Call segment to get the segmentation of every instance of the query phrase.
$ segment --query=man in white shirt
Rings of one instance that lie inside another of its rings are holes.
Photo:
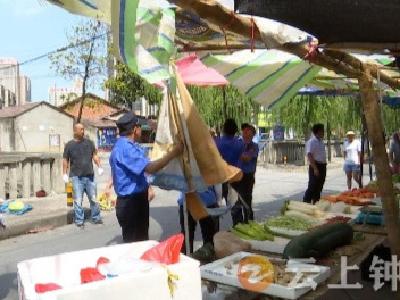
[[[306,144],[306,152],[309,163],[309,178],[308,187],[303,199],[304,202],[313,203],[319,201],[320,197],[325,181],[326,175],[326,156],[325,145],[323,140],[324,136],[324,124],[315,124],[312,129],[313,133],[309,139]]]
[[[345,160],[344,165],[344,171],[347,176],[347,181],[348,189],[351,190],[352,186],[352,179],[354,179],[360,187],[361,186],[360,177],[360,162],[361,146],[361,142],[355,138],[355,132],[349,130],[346,135],[347,135],[347,141],[345,141],[343,145],[344,157]]]

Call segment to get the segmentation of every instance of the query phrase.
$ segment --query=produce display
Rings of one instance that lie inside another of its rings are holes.
[[[392,175],[392,182],[395,183],[400,183],[400,174],[396,174]]]
[[[286,201],[282,210],[282,214],[286,215],[284,216],[296,217],[313,222],[313,218],[315,222],[319,220],[318,219],[322,218],[325,216],[325,212],[318,207],[314,205],[298,201]]]
[[[306,231],[310,229],[313,225],[314,224],[309,221],[308,221],[301,217],[284,215],[286,216],[280,216],[271,218],[267,220],[265,224],[265,228],[269,229],[269,227],[277,227],[292,230]]]
[[[326,195],[322,196],[322,199],[328,201],[332,203],[341,202],[343,202],[350,205],[357,206],[364,206],[374,204],[373,199],[375,197],[375,193],[370,191],[370,190],[366,188],[364,189],[354,189],[350,191],[346,191],[341,193],[337,195]]]
[[[345,224],[349,222],[352,219],[348,217],[338,216],[334,216],[336,217],[333,217],[326,219],[326,224],[334,224],[341,223]]]
[[[249,224],[238,224],[231,229],[232,233],[235,233],[234,234],[242,239],[249,240],[257,240],[261,241],[268,240],[273,241],[274,237],[272,233],[268,230],[268,228],[256,222],[250,220]]]
[[[339,195],[348,196],[362,198],[371,199],[375,197],[374,193],[370,191],[367,189],[351,189],[353,190],[343,192]]]
[[[338,247],[345,245],[350,244],[353,238],[353,231],[351,226],[347,224],[327,224],[318,227],[306,233],[292,239],[287,245],[284,250],[283,257],[286,258],[321,258],[328,255],[329,251],[333,250]]]

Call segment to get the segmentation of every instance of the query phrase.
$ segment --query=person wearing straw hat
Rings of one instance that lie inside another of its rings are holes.
[[[361,143],[357,138],[356,140],[356,135],[354,131],[348,131],[346,135],[348,139],[344,143],[343,147],[344,153],[344,171],[347,177],[347,186],[350,191],[352,187],[352,179],[354,179],[360,187],[361,183],[360,178],[360,163],[361,147]]]

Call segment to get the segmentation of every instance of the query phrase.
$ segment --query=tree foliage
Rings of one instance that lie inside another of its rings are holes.
[[[106,41],[107,27],[98,21],[93,20],[89,20],[73,27],[71,31],[66,33],[68,44],[65,50],[56,52],[49,56],[51,67],[56,73],[69,80],[73,80],[77,76],[82,78],[82,99],[81,108],[83,107],[83,102],[85,98],[87,87],[92,86],[99,83],[100,79],[105,76],[106,62]],[[80,122],[82,112],[81,109],[78,117],[78,122]]]
[[[252,101],[249,97],[245,96],[232,86],[228,86],[224,88],[218,87],[206,87],[188,86],[188,89],[192,97],[195,104],[204,120],[210,127],[221,128],[226,118],[233,118],[239,124],[246,122],[257,123],[257,117],[259,106]]]
[[[287,128],[292,128],[298,138],[302,138],[307,137],[313,124],[318,123],[329,124],[333,138],[342,138],[347,131],[351,130],[361,132],[362,128],[362,116],[360,98],[356,96],[339,96],[335,97],[331,96],[299,95],[271,110],[273,121],[283,124]],[[400,124],[400,119],[397,111],[384,105],[383,108],[383,117],[386,134],[390,134],[399,128]]]
[[[159,104],[162,98],[162,94],[158,88],[148,83],[142,78],[138,75],[134,73],[124,64],[118,63],[116,66],[116,76],[107,80],[105,86],[111,91],[112,95],[112,101],[115,103],[122,104],[127,106],[143,97],[148,100],[150,104]]]

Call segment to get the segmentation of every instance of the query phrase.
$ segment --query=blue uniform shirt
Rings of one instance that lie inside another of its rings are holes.
[[[239,139],[237,137],[231,136],[223,136],[221,137],[216,139],[216,144],[219,151],[223,159],[230,165],[234,166],[238,166],[238,163],[243,150],[243,142]]]
[[[206,207],[209,207],[215,205],[217,202],[217,195],[214,186],[209,186],[207,190],[203,192],[199,192],[198,194],[201,200]],[[178,205],[181,206],[183,205],[183,201],[184,197],[185,194],[181,192],[178,199]]]
[[[254,143],[255,142],[245,143],[244,145],[242,153],[251,157],[251,160],[246,162],[241,160],[240,158],[238,165],[238,166],[242,171],[244,173],[255,173],[256,171],[258,154],[259,152],[258,144]]]
[[[146,157],[145,152],[138,144],[125,137],[120,137],[116,143],[111,153],[109,161],[111,168],[115,192],[118,196],[123,197],[138,193],[143,192],[148,188],[148,184],[144,174],[145,169],[149,163],[149,159]]]

